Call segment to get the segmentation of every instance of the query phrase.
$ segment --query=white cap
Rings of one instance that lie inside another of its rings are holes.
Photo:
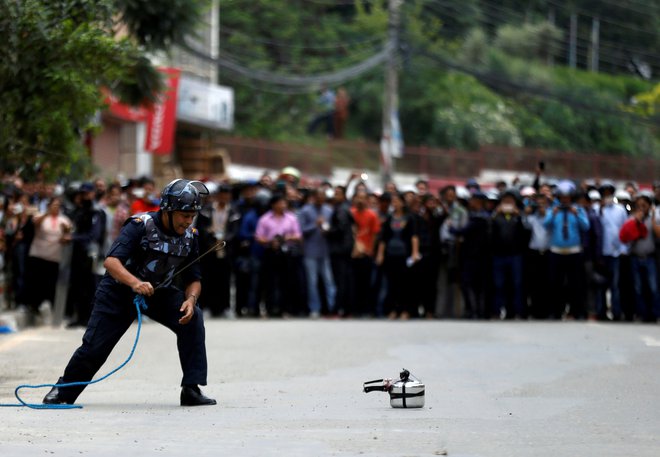
[[[535,189],[531,186],[524,186],[520,191],[520,196],[523,197],[530,197],[535,195],[536,193]]]
[[[594,189],[588,192],[588,197],[592,200],[601,200],[601,193]]]
[[[458,199],[467,200],[469,200],[471,196],[470,192],[466,187],[462,186],[457,186],[456,189],[456,195]]]
[[[411,185],[406,185],[401,188],[401,194],[404,194],[410,192],[417,194],[418,192],[417,188],[415,186]]]
[[[329,200],[334,198],[335,196],[335,192],[333,188],[327,188],[325,192],[325,198]]]
[[[58,197],[63,195],[64,193],[64,187],[60,184],[56,184],[53,189],[53,196],[57,196]]]
[[[630,193],[624,190],[617,190],[615,193],[615,198],[619,201],[631,201],[632,199]]]
[[[206,186],[208,190],[209,194],[213,194],[217,193],[219,189],[219,185],[215,182],[213,181],[209,181],[203,184],[207,185]]]

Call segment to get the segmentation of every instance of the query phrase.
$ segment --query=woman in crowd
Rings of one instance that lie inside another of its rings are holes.
[[[71,240],[72,222],[65,216],[59,213],[63,202],[59,197],[53,197],[48,204],[46,213],[37,215],[33,218],[34,228],[34,237],[29,252],[26,277],[28,284],[26,296],[28,304],[34,312],[43,301],[47,301],[53,306],[58,275],[59,265],[62,259],[62,244]]]
[[[392,211],[383,223],[376,261],[377,265],[381,265],[384,270],[388,285],[388,295],[386,301],[386,306],[389,311],[388,318],[393,319],[397,318],[408,319],[413,311],[410,303],[412,296],[408,287],[410,277],[409,272],[411,266],[420,259],[418,230],[415,219],[408,211],[401,196],[397,192],[391,196]]]

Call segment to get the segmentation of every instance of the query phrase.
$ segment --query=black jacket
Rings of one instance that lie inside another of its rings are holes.
[[[523,223],[523,218],[519,215],[514,215],[496,214],[491,221],[491,232],[490,241],[492,253],[496,256],[503,256],[520,255],[524,253],[528,244],[530,239],[531,232]]]

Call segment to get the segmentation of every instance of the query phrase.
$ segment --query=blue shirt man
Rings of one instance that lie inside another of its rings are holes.
[[[303,207],[299,215],[299,219],[304,242],[304,259],[308,288],[308,303],[310,311],[310,316],[315,318],[320,316],[321,304],[318,292],[318,277],[320,273],[324,283],[329,310],[334,311],[336,289],[332,272],[328,245],[326,234],[330,228],[330,221],[333,211],[331,207],[325,204],[325,195],[323,189],[316,189],[310,197],[310,202]]]
[[[578,319],[586,317],[585,300],[585,273],[581,233],[589,230],[589,219],[584,209],[572,204],[572,195],[575,191],[573,183],[563,182],[558,185],[558,204],[546,214],[544,224],[551,233],[549,268],[549,281],[551,289],[553,309],[551,315],[555,318],[561,318],[566,310],[566,305],[569,304],[569,314]],[[566,294],[562,293],[566,289]]]
[[[560,204],[547,213],[544,222],[545,227],[551,232],[550,248],[552,252],[563,253],[579,253],[581,250],[581,232],[586,232],[589,228],[589,222],[588,217],[583,208],[570,205]]]

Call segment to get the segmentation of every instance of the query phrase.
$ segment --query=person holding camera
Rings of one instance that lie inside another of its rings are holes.
[[[451,233],[456,236],[461,237],[463,241],[459,253],[459,262],[461,273],[461,285],[464,301],[464,310],[463,317],[467,319],[482,319],[491,317],[487,305],[487,291],[491,280],[489,234],[491,213],[485,210],[485,202],[488,198],[482,191],[476,191],[471,194],[468,204],[469,215],[467,224],[461,228],[451,228]]]
[[[330,223],[333,213],[333,208],[326,203],[326,195],[324,190],[320,188],[313,191],[309,197],[308,203],[304,205],[299,215],[299,221],[304,240],[303,250],[304,254],[304,262],[307,284],[309,313],[312,318],[320,318],[321,306],[321,300],[318,289],[318,279],[321,275],[326,296],[326,300],[329,312],[334,312],[336,289],[330,259],[330,253],[327,235],[330,231]]]
[[[289,314],[291,310],[287,298],[291,283],[295,282],[290,266],[289,257],[292,249],[299,249],[302,238],[300,226],[295,214],[288,210],[288,204],[284,194],[275,194],[271,199],[270,204],[271,210],[265,213],[258,221],[255,233],[255,240],[265,248],[262,267],[262,277],[265,281],[267,314],[276,315],[283,313]]]
[[[600,219],[603,230],[603,238],[602,253],[605,270],[606,283],[603,292],[610,289],[611,314],[613,320],[619,320],[622,315],[621,288],[620,286],[621,258],[627,257],[627,246],[620,241],[619,234],[628,217],[625,208],[615,200],[614,196],[616,189],[612,181],[603,181],[600,186],[601,200],[599,211]],[[607,305],[604,292],[598,297],[597,306],[597,318],[601,320],[607,319]]]
[[[231,316],[230,295],[230,286],[232,274],[232,265],[235,247],[234,243],[241,216],[232,204],[232,189],[229,185],[223,184],[213,188],[211,199],[202,209],[197,217],[196,226],[199,232],[200,251],[205,252],[217,243],[224,240],[227,244],[224,249],[217,250],[213,255],[209,255],[200,260],[203,274],[202,285],[205,292],[204,308],[209,310],[213,317],[219,317],[224,315]]]
[[[660,317],[660,297],[658,289],[657,275],[655,259],[655,238],[660,236],[660,227],[655,217],[655,211],[652,207],[653,197],[650,193],[643,191],[635,196],[633,213],[620,230],[620,240],[630,245],[630,255],[633,278],[633,284],[635,293],[637,318],[641,319],[645,322],[656,322]],[[647,302],[644,287],[647,287],[650,294],[649,300]]]
[[[547,212],[544,224],[551,234],[549,266],[550,276],[549,284],[552,292],[552,317],[559,320],[563,315],[568,302],[570,313],[574,318],[585,318],[585,276],[582,240],[581,234],[587,232],[590,226],[588,217],[584,209],[574,204],[573,200],[576,189],[574,183],[567,181],[563,181],[558,184],[556,191],[558,202],[551,210]]]
[[[530,300],[530,314],[535,318],[542,319],[547,318],[550,313],[550,301],[546,290],[549,270],[548,265],[550,241],[550,235],[544,223],[551,202],[545,194],[539,193],[529,199],[525,208],[526,222],[531,231],[531,236],[527,251],[525,262],[527,292]]]
[[[515,190],[511,189],[504,192],[491,220],[491,235],[490,239],[493,258],[494,311],[495,315],[519,318],[523,318],[527,315],[523,298],[523,255],[528,245],[530,233],[524,222],[519,206],[518,194]],[[507,297],[509,290],[512,297]],[[511,284],[510,288],[506,287],[507,283]],[[507,301],[512,305],[507,307]]]

